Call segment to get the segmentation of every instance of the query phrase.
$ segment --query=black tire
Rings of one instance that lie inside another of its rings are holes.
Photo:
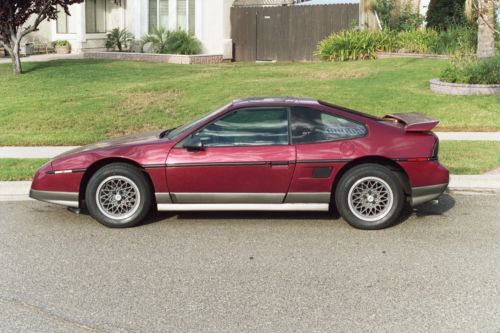
[[[95,172],[90,179],[86,189],[85,198],[87,208],[91,216],[100,223],[111,228],[123,228],[135,226],[143,220],[148,214],[152,206],[152,190],[147,178],[143,171],[131,165],[124,163],[113,163],[105,166]],[[98,202],[100,197],[103,202]]]
[[[336,206],[341,216],[352,226],[359,229],[370,230],[382,229],[390,226],[394,224],[400,216],[404,206],[405,198],[403,189],[396,175],[390,169],[378,164],[368,163],[354,167],[342,176],[335,190],[335,200]]]

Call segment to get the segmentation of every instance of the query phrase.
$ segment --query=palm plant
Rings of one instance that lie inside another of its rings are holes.
[[[168,53],[168,42],[171,32],[163,27],[159,27],[154,29],[152,33],[145,35],[142,39],[143,44],[152,43],[155,53]]]
[[[111,49],[118,48],[119,52],[120,52],[124,51],[122,50],[127,47],[128,43],[134,39],[134,35],[125,29],[113,28],[111,32],[107,34],[106,48],[109,50]]]
[[[171,32],[168,41],[168,52],[187,55],[194,54],[199,54],[201,51],[201,44],[199,40],[194,36],[185,31],[181,30],[176,30],[178,31]]]

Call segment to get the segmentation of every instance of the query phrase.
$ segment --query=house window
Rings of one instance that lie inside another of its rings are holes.
[[[177,0],[177,28],[187,31],[192,34],[196,33],[195,32],[195,6],[196,0]]]
[[[58,14],[56,22],[56,29],[57,33],[62,34],[64,34],[73,33],[72,28],[69,21],[69,16],[67,15],[63,9],[58,6]]]
[[[149,0],[149,24],[148,28],[150,33],[156,28],[161,27],[168,29],[169,23],[169,0]]]
[[[86,0],[85,10],[86,12],[86,33],[106,33],[106,0]]]

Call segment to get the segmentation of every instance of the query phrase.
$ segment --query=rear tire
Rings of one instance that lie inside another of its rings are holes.
[[[90,179],[86,189],[85,197],[86,205],[91,216],[100,223],[111,228],[123,228],[135,226],[143,220],[148,214],[152,205],[152,190],[146,176],[140,169],[125,163],[114,163],[105,166],[98,170]]]
[[[354,167],[342,176],[335,191],[335,202],[340,215],[352,226],[359,229],[370,230],[382,229],[393,225],[399,217],[403,209],[405,196],[403,189],[396,175],[390,170],[382,165],[369,163],[371,164],[364,164]]]

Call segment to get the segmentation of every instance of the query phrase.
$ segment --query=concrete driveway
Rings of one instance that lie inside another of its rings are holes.
[[[292,332],[498,332],[500,328],[500,308],[498,288],[500,248],[499,235],[500,195],[445,195],[438,205],[423,205],[402,223],[389,229],[369,232],[356,230],[330,214],[264,213],[184,213],[179,215],[157,214],[146,225],[126,230],[107,229],[84,215],[75,215],[59,207],[37,202],[0,202],[0,332]]]

